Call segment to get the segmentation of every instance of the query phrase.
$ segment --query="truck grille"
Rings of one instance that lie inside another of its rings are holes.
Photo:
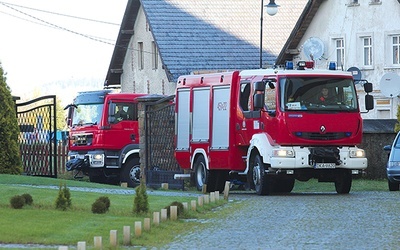
[[[79,135],[74,135],[74,141],[73,145],[78,146],[87,146],[92,144],[93,136],[93,134],[81,134]]]
[[[342,139],[346,137],[346,133],[342,132],[331,133],[327,133],[321,134],[322,133],[304,132],[300,132],[302,133],[297,132],[293,134],[297,137],[299,137],[304,139],[313,140],[327,140],[325,141],[331,140],[335,140]]]

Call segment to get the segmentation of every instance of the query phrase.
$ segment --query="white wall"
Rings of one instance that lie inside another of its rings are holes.
[[[123,66],[123,73],[121,76],[121,92],[136,93],[162,94],[169,95],[174,94],[176,85],[176,83],[172,83],[168,81],[165,71],[162,67],[162,62],[160,56],[158,56],[158,68],[153,70],[152,61],[152,43],[154,40],[151,32],[149,29],[142,7],[140,7],[137,20],[134,26],[134,33],[129,44],[129,48],[127,52]],[[139,69],[138,60],[138,42],[143,42],[144,60],[144,69]]]
[[[317,68],[326,68],[329,62],[336,60],[334,38],[344,38],[345,42],[345,58],[344,71],[353,66],[360,68],[362,74],[362,78],[372,82],[374,86],[375,109],[366,114],[362,117],[369,119],[395,119],[399,102],[399,97],[389,98],[384,96],[380,91],[382,76],[388,72],[392,72],[400,75],[400,66],[390,66],[390,60],[392,55],[388,44],[389,34],[400,34],[400,5],[398,1],[394,0],[382,0],[377,5],[370,0],[360,0],[357,5],[351,5],[349,0],[328,0],[322,3],[317,13],[305,34],[298,48],[301,52],[298,59],[307,59],[301,47],[309,37],[317,37],[322,40],[325,48],[323,57],[316,61]],[[373,61],[373,65],[369,67],[363,67],[362,64],[363,59],[362,54],[363,49],[361,36],[372,36]],[[358,86],[361,108],[363,111],[364,107],[363,88]]]

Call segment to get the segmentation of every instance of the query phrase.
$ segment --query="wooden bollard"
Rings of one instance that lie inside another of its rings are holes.
[[[191,203],[191,209],[192,211],[196,211],[196,200],[192,200]]]
[[[135,224],[135,235],[136,237],[140,237],[142,232],[142,225],[141,221],[136,221]]]
[[[210,198],[210,196],[208,195],[204,195],[204,204],[209,204]]]
[[[183,205],[184,211],[187,211],[188,209],[188,202],[184,202],[182,203]]]
[[[218,201],[219,201],[220,197],[219,195],[220,195],[219,191],[215,191],[215,200]]]
[[[126,245],[131,245],[131,227],[129,226],[124,226],[123,229],[123,244]]]
[[[153,212],[153,224],[157,226],[160,224],[160,212]]]
[[[170,206],[170,219],[173,221],[177,220],[177,206]]]
[[[77,244],[77,250],[86,250],[86,242],[84,241],[79,241]]]
[[[121,182],[121,187],[127,188],[128,186],[127,182]]]
[[[101,249],[103,248],[102,243],[102,237],[100,236],[95,236],[94,239],[94,248],[97,249]]]
[[[161,209],[161,221],[166,221],[167,219],[167,213],[168,213],[167,209]]]
[[[203,184],[202,188],[202,192],[203,194],[207,193],[207,185],[205,184]]]
[[[150,229],[150,218],[144,218],[144,231],[149,231]]]
[[[68,246],[60,246],[59,245],[58,250],[68,250]]]
[[[215,192],[211,192],[210,195],[210,201],[211,203],[215,203]]]
[[[170,189],[169,188],[168,183],[162,183],[161,185],[161,189],[166,190]]]
[[[228,200],[230,188],[230,182],[228,181],[226,181],[224,189],[224,199],[227,200]]]
[[[117,230],[110,230],[110,247],[117,247]]]
[[[201,207],[203,206],[204,201],[204,197],[203,196],[199,196],[198,199],[198,206]]]

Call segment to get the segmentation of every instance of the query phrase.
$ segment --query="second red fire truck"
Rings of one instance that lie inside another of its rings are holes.
[[[373,109],[373,97],[367,93],[372,92],[372,84],[365,81],[355,82],[350,72],[313,69],[313,62],[299,62],[296,70],[289,63],[286,69],[262,69],[210,74],[180,76],[176,91],[176,147],[175,156],[181,168],[192,170],[197,188],[201,190],[205,184],[208,191],[223,190],[225,181],[232,178],[246,183],[260,195],[292,191],[295,180],[304,181],[314,178],[321,182],[333,182],[337,193],[343,194],[349,193],[352,183],[352,175],[361,173],[368,166],[364,150],[357,147],[362,141],[362,121],[356,88],[356,84],[364,85],[365,93],[365,110]]]

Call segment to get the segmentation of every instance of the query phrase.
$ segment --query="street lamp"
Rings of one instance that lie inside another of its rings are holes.
[[[275,15],[278,11],[278,9],[279,5],[275,4],[275,0],[270,0],[269,4],[268,4],[264,6],[264,0],[261,0],[261,8],[260,27],[260,68],[262,68],[262,54],[263,48],[262,44],[263,36],[263,10],[265,6],[267,9],[267,13],[271,16]]]

